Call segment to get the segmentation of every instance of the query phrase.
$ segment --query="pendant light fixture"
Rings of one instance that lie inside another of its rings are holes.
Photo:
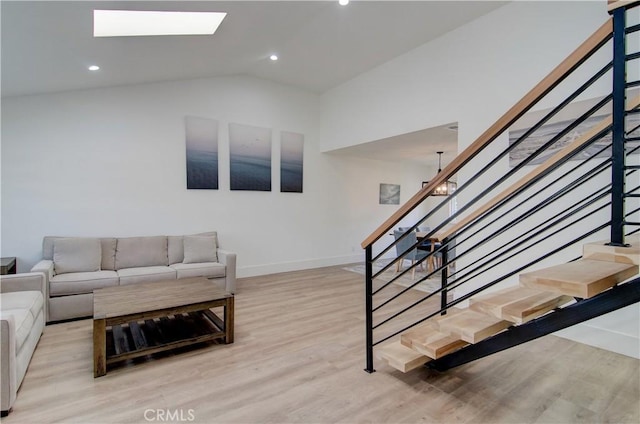
[[[433,196],[447,196],[454,192],[457,188],[457,183],[449,181],[445,181],[436,187],[431,194]],[[437,176],[441,171],[441,157],[443,153],[442,151],[435,152],[439,155],[438,162],[438,169]],[[429,183],[427,182],[423,182],[423,186]]]

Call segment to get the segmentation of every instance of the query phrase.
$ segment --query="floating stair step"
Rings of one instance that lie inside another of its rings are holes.
[[[640,265],[640,236],[633,235],[625,240],[630,246],[626,247],[610,246],[606,245],[607,241],[598,242],[585,244],[583,247],[583,258],[588,259],[631,264]]]
[[[439,320],[439,324],[440,332],[447,334],[454,335],[469,343],[476,343],[501,331],[512,325],[510,322],[479,312],[467,309],[460,313]]]
[[[375,354],[378,359],[386,361],[390,366],[404,373],[421,366],[430,360],[430,358],[421,354],[410,348],[402,345],[400,341],[396,341],[377,348],[376,347]]]
[[[571,301],[572,297],[556,293],[523,287],[515,286],[470,299],[470,309],[477,312],[488,314],[497,318],[510,321],[514,323],[521,324],[544,314],[562,305]]]
[[[466,310],[466,308],[464,309],[452,307],[447,310],[445,315],[437,315],[433,317],[426,321],[425,320],[425,325],[429,325],[436,330],[440,329],[439,324],[440,320],[447,318],[449,318],[454,315],[458,314]]]
[[[434,328],[433,323],[426,323],[409,330],[401,335],[401,344],[433,359],[437,359],[461,348],[467,345],[468,343],[455,336],[443,333]]]
[[[581,260],[555,266],[527,273],[520,274],[520,284],[526,287],[549,291],[580,298],[590,298],[639,273],[638,266],[632,264],[612,262],[590,259]]]

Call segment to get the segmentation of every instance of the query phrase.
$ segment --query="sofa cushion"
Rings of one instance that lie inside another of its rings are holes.
[[[117,271],[121,285],[134,284],[144,282],[150,282],[172,280],[176,279],[176,271],[168,266],[152,266],[148,267],[142,267],[122,269]]]
[[[170,267],[176,270],[178,279],[194,277],[207,277],[212,278],[225,277],[226,273],[226,269],[225,266],[219,263],[211,262],[206,262],[204,263],[200,263],[186,264],[182,263],[170,265]]]
[[[53,260],[55,273],[59,274],[81,272],[91,272],[100,270],[102,255],[100,239],[95,238],[61,238],[54,241]]]
[[[3,310],[5,309],[9,310],[14,309],[25,309],[29,310],[35,319],[43,308],[44,302],[43,294],[38,291],[20,291],[18,292],[9,292],[0,294],[0,304]]]
[[[116,271],[129,268],[134,268],[156,266],[168,266],[167,236],[151,236],[149,237],[141,237],[119,238],[117,240],[115,262]]]
[[[49,288],[49,296],[71,295],[92,293],[94,289],[118,285],[118,274],[114,271],[97,271],[95,272],[81,272],[56,275],[50,279]]]
[[[115,270],[115,259],[117,238],[100,238],[102,250],[102,255],[101,270]]]
[[[168,236],[168,252],[169,264],[182,263],[184,259],[184,246],[183,235],[179,236]],[[216,247],[219,247],[216,231],[194,234],[192,235],[197,236],[204,236],[215,237]]]
[[[29,309],[7,309],[3,308],[0,312],[0,319],[5,319],[10,316],[13,318],[15,324],[16,338],[16,353],[20,350],[22,346],[27,339],[34,325],[35,319]]]
[[[207,262],[217,262],[216,243],[216,238],[209,236],[183,236],[184,246],[184,258],[183,263],[187,264]]]
[[[101,270],[115,270],[115,260],[116,238],[100,238],[102,253],[102,257]],[[43,259],[53,260],[53,248],[55,240],[68,237],[45,236],[43,240]]]
[[[168,254],[169,264],[182,263],[184,258],[184,247],[183,236],[168,236]]]
[[[219,244],[216,231],[212,231],[210,232],[206,232],[194,234],[192,235],[197,236],[205,236],[214,237],[216,242],[216,247],[219,248]]]

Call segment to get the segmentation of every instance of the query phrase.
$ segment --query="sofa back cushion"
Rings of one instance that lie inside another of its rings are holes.
[[[100,269],[103,270],[115,270],[115,262],[116,238],[100,238],[101,245],[102,257]],[[43,240],[43,259],[53,260],[54,241],[61,238],[72,238],[70,237],[64,237],[46,236]]]
[[[216,237],[208,236],[183,236],[184,252],[184,258],[183,263],[187,264],[192,263],[196,263],[217,262],[217,248]]]
[[[101,238],[102,255],[101,270],[115,270],[115,259],[117,239],[115,238]]]
[[[184,259],[184,236],[168,236],[168,250],[169,264],[183,263]],[[194,234],[194,236],[205,236],[214,237],[216,249],[219,247],[216,230],[211,232],[206,232],[202,233]]]
[[[182,263],[184,258],[184,251],[183,236],[168,236],[168,252],[169,264]]]
[[[150,266],[165,266],[169,265],[168,256],[167,236],[151,236],[149,237],[140,237],[118,238],[116,246],[115,263],[116,270],[131,268]]]
[[[101,244],[99,238],[58,238],[53,243],[53,256],[54,270],[56,274],[60,274],[78,272],[90,272],[99,271],[102,259]]]

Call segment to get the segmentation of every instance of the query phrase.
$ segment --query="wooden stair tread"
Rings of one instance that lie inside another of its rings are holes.
[[[424,324],[424,326],[428,326],[436,330],[440,329],[439,328],[439,321],[443,319],[448,318],[452,316],[460,313],[468,309],[465,308],[463,309],[455,307],[450,307],[445,315],[436,315],[432,317],[427,320],[422,324],[415,327],[409,330],[407,330],[408,332],[412,331],[416,328],[421,328]]]
[[[510,321],[514,323],[521,324],[542,315],[555,308],[572,300],[570,296],[563,295],[557,293],[524,287],[519,286],[515,286],[470,299],[470,309],[479,312],[487,314],[501,319]]]
[[[581,298],[589,298],[633,276],[638,274],[638,265],[589,259],[583,259],[576,261],[554,266],[531,272],[520,274],[520,282],[522,286],[541,289]]]
[[[626,238],[626,243],[630,245],[628,247],[610,246],[606,245],[607,241],[603,241],[585,244],[583,247],[583,258],[604,261],[626,263],[640,265],[640,236],[634,235]]]
[[[510,322],[482,313],[467,309],[460,313],[449,317],[445,317],[439,321],[439,326],[442,333],[454,335],[469,343],[476,343],[505,329],[511,325]]]
[[[401,335],[401,344],[433,359],[437,359],[463,347],[467,345],[468,343],[455,336],[443,333],[434,328],[433,323],[426,323],[409,330]]]
[[[431,318],[425,322],[425,324],[431,326],[433,329],[438,330],[439,328],[439,324],[440,320],[451,317],[452,316],[460,313],[467,309],[463,309],[454,307],[450,307],[452,308],[448,309],[446,314],[444,315],[437,315]]]
[[[421,366],[430,360],[430,358],[421,354],[410,348],[402,345],[400,341],[396,341],[377,348],[375,354],[378,359],[386,361],[390,366],[404,373]]]

